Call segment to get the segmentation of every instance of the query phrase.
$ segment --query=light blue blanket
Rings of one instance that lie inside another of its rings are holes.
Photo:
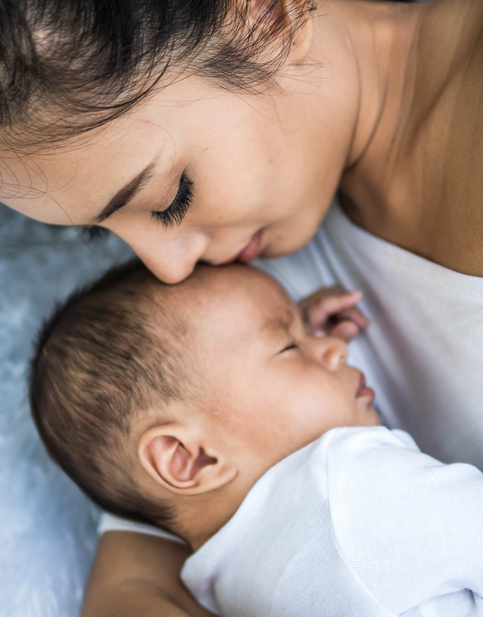
[[[113,264],[124,260],[133,254],[119,239],[112,237],[90,242],[78,230],[49,227],[25,218],[0,205],[0,522],[0,617],[76,617],[79,613],[83,591],[97,542],[96,529],[98,512],[63,473],[48,459],[38,438],[30,416],[26,390],[26,375],[34,337],[42,320],[50,313],[54,304],[78,286],[94,278]]]

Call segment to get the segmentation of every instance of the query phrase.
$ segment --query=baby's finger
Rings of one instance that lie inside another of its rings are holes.
[[[323,297],[313,303],[305,306],[308,318],[311,323],[321,322],[325,320],[328,316],[337,314],[356,305],[362,298],[362,292],[356,290],[355,292],[345,293],[335,296]]]
[[[346,320],[354,322],[359,328],[363,329],[367,328],[370,323],[370,321],[362,312],[358,307],[352,307],[337,313],[336,317],[338,321],[346,321]]]
[[[341,339],[347,343],[351,341],[356,338],[359,332],[359,328],[354,322],[350,321],[342,321],[333,327],[329,332],[330,336],[332,336]]]

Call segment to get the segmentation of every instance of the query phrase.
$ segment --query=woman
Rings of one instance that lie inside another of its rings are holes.
[[[483,464],[481,403],[483,358],[483,172],[482,106],[483,6],[479,0],[438,0],[416,5],[350,0],[327,0],[312,8],[300,0],[205,1],[196,3],[135,1],[87,3],[47,0],[41,3],[6,3],[2,18],[2,201],[24,214],[49,223],[106,228],[123,237],[158,277],[172,284],[185,278],[199,259],[214,264],[286,255],[304,246],[316,233],[339,185],[342,210],[333,210],[317,239],[295,260],[303,271],[328,262],[326,275],[346,285],[362,285],[373,324],[363,351],[367,356],[378,397],[390,423],[407,428],[429,453]],[[204,615],[179,584],[177,574],[187,551],[182,546],[141,534],[112,532],[103,536],[85,604],[84,615]]]

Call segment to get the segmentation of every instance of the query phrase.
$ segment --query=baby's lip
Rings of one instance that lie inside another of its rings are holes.
[[[356,393],[356,397],[358,397],[360,393],[364,388],[366,385],[366,381],[365,376],[361,371],[359,385],[358,389]]]
[[[366,380],[365,376],[361,371],[360,376],[360,380],[358,389],[355,396],[357,398],[364,396],[369,396],[374,399],[375,395],[374,390],[366,385]]]

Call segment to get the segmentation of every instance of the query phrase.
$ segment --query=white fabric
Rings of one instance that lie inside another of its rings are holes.
[[[144,524],[135,522],[112,515],[113,514],[103,513],[98,526],[98,533],[101,534],[108,531],[133,531],[171,540],[182,544],[186,544],[185,540],[175,535],[160,528],[154,527],[148,524]]]
[[[259,480],[230,521],[187,560],[182,571],[182,579],[200,603],[213,612],[234,617],[385,617],[400,615],[407,617],[470,617],[483,616],[483,474],[474,467],[466,464],[445,465],[420,452],[408,435],[382,427],[362,428],[335,428],[312,444],[281,461]]]
[[[446,462],[457,460],[473,463],[483,470],[483,278],[467,276],[439,266],[381,240],[353,225],[335,203],[315,239],[297,253],[277,260],[258,260],[257,265],[277,277],[293,296],[298,299],[325,285],[340,284],[350,290],[360,288],[364,293],[362,307],[372,322],[367,332],[350,345],[351,362],[365,372],[369,384],[376,389],[376,400],[389,426],[403,428],[413,435],[422,450]],[[108,530],[115,520],[106,514],[102,524],[102,530]],[[129,529],[136,530],[136,524],[128,523]]]

